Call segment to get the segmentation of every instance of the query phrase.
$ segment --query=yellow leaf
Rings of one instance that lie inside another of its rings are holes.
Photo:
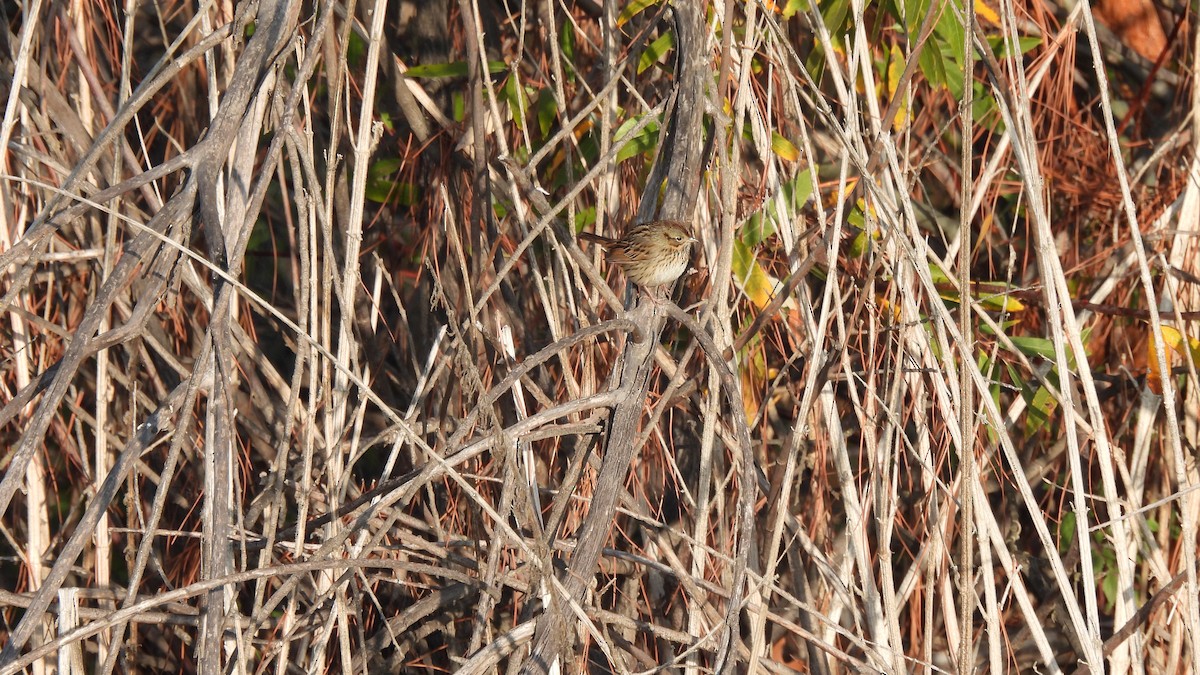
[[[756,417],[761,403],[760,391],[765,380],[766,371],[765,362],[761,349],[756,346],[746,354],[740,365],[740,378],[742,382],[742,396],[745,415],[748,423],[752,423]]]
[[[898,324],[901,320],[901,307],[892,303],[883,294],[877,294],[876,299],[882,314],[886,316],[890,314],[892,319],[892,323]]]
[[[1000,25],[1000,20],[998,14],[983,2],[983,0],[976,0],[974,1],[976,15],[982,20],[986,21],[994,25]]]
[[[1163,325],[1161,329],[1161,335],[1165,346],[1169,351],[1173,351],[1185,358],[1190,358],[1193,363],[1200,363],[1200,340],[1186,336],[1175,328]],[[1147,383],[1151,390],[1161,394],[1163,374],[1159,371],[1158,357],[1153,340],[1148,340],[1147,346],[1148,358],[1148,366]],[[1173,360],[1168,353],[1166,360],[1168,371],[1173,367]]]
[[[1009,313],[1017,313],[1025,310],[1026,306],[1016,298],[1008,294],[1012,291],[1006,284],[995,282],[984,282],[973,283],[972,296],[987,309]]]
[[[824,194],[822,198],[822,204],[828,208],[832,208],[837,202],[839,196],[835,191],[831,191]],[[840,196],[845,197],[853,194],[858,181],[858,177],[854,176],[847,179],[844,193]]]
[[[994,222],[992,214],[988,214],[983,217],[980,226],[979,232],[975,239],[975,245],[972,253],[977,254],[984,246],[989,244],[990,240],[990,234],[994,228]]]
[[[1193,363],[1200,363],[1200,340],[1195,338],[1187,337],[1185,342],[1185,336],[1176,329],[1172,327],[1163,325],[1162,328],[1163,341],[1167,346],[1186,358],[1190,356]]]
[[[987,308],[1008,313],[1016,313],[1025,310],[1025,305],[1015,298],[1008,296],[998,295],[981,298],[981,301]]]
[[[756,260],[754,250],[741,239],[736,239],[734,243],[733,257],[731,263],[734,280],[756,306],[761,309],[770,301],[773,290],[778,282],[770,278]]]
[[[1156,349],[1154,340],[1150,339],[1147,343],[1148,362],[1147,385],[1150,390],[1157,394],[1161,394],[1163,390],[1162,385],[1162,375],[1159,367],[1158,354]],[[1163,337],[1165,345],[1169,351],[1172,347],[1168,335],[1168,331],[1172,332],[1178,337],[1178,332],[1165,326],[1163,328]],[[1168,370],[1172,367],[1172,360],[1169,353],[1165,359]]]
[[[797,161],[799,158],[799,152],[795,145],[777,132],[772,131],[772,139],[771,146],[774,153],[782,159],[789,161]]]
[[[900,132],[910,119],[907,103],[904,99],[905,92],[898,91],[905,64],[905,57],[898,44],[892,44],[886,76],[887,91],[890,98],[901,97],[901,104],[897,107],[894,119],[891,122],[894,131]]]
[[[1183,338],[1182,334],[1176,329],[1172,327],[1163,325],[1161,328],[1162,339],[1165,345],[1171,349],[1177,349],[1182,342]]]
[[[766,273],[756,260],[751,263],[748,273],[742,280],[742,289],[750,300],[761,310],[770,302],[775,288],[779,282]]]
[[[658,3],[658,0],[635,0],[624,7],[617,19],[617,27],[622,26],[632,18],[649,7],[653,6]]]

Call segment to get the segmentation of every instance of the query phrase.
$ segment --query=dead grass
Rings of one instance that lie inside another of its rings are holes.
[[[1197,318],[1195,134],[1186,120],[1190,26],[1178,32],[1154,76],[1176,87],[1167,95],[1117,64],[1098,72],[1088,55],[1117,46],[1081,12],[980,4],[979,40],[1042,36],[1029,50],[976,50],[964,76],[936,82],[916,51],[963,49],[922,12],[901,22],[892,6],[784,14],[765,5],[704,5],[697,39],[680,39],[676,16],[657,5],[616,22],[625,5],[518,6],[463,0],[421,7],[284,3],[205,6],[30,3],[8,13],[3,96],[0,282],[4,302],[0,423],[0,671],[249,672],[538,672],[556,657],[586,671],[1033,672],[1200,672],[1200,597],[1196,577],[1196,373],[1184,355]],[[573,242],[576,228],[613,232],[657,214],[692,219],[701,245],[672,307],[625,309],[620,276]],[[965,117],[953,92],[967,87],[978,105]]]

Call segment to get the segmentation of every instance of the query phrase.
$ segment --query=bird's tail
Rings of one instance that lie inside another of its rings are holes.
[[[618,240],[589,232],[584,231],[577,234],[579,240],[595,243],[607,248],[618,241]]]

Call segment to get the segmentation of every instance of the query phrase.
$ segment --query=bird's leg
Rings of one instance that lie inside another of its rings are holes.
[[[647,298],[651,305],[652,312],[652,316],[656,316],[664,303],[665,286],[656,286],[643,289]]]

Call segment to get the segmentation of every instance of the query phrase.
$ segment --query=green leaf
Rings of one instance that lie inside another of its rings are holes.
[[[408,77],[415,78],[431,78],[462,77],[468,74],[468,65],[466,61],[456,61],[447,63],[427,64],[410,67],[404,74]],[[508,66],[502,61],[488,61],[488,73],[495,74],[508,70]]]
[[[995,100],[989,87],[976,80],[973,86],[974,92],[974,115],[977,125],[987,129],[997,135],[1003,134],[1006,128],[1002,117],[999,113]]]
[[[462,122],[465,117],[465,100],[462,91],[454,91],[451,98],[452,108],[452,117],[457,122]]]
[[[944,63],[946,72],[945,88],[955,100],[961,100],[963,92],[963,74],[961,62],[950,59]]]
[[[1029,356],[1040,356],[1053,362],[1056,358],[1053,343],[1050,339],[1023,336],[1011,337],[1014,345],[1020,352]],[[1070,346],[1066,344],[1068,368],[1074,370],[1077,366],[1077,361],[1074,353]],[[1081,333],[1081,339],[1084,344],[1085,352],[1090,334],[1090,330],[1086,330]]]
[[[620,126],[615,136],[617,144],[624,143],[618,152],[616,162],[621,162],[645,152],[652,151],[658,142],[659,126],[655,121],[646,125],[637,135],[626,142],[624,137],[641,119],[633,118],[628,120]]]
[[[399,181],[392,177],[403,165],[403,161],[398,158],[384,158],[373,163],[368,170],[364,194],[367,199],[377,203],[384,203],[399,206],[410,206],[418,201],[420,197],[420,189],[413,184]]]
[[[972,112],[974,119],[978,120],[989,116],[996,110],[995,101],[989,96],[978,96],[978,90],[976,90],[973,100]]]
[[[1068,511],[1063,516],[1062,520],[1059,525],[1059,545],[1060,553],[1065,553],[1069,550],[1071,543],[1075,536],[1076,524],[1075,513],[1072,511]]]
[[[542,138],[547,138],[554,122],[558,115],[557,105],[551,88],[544,88],[539,92],[537,100],[535,104],[535,112],[537,117],[539,130]]]
[[[640,74],[655,64],[668,52],[675,46],[675,37],[673,32],[667,32],[662,35],[650,43],[642,53],[638,63],[637,73]]]
[[[806,169],[796,173],[792,178],[782,184],[780,192],[781,199],[772,198],[766,201],[764,208],[766,214],[772,218],[774,223],[794,219],[813,195],[813,176],[810,170]],[[774,226],[764,238],[775,232]]]
[[[1003,282],[983,281],[973,282],[969,296],[987,310],[1015,313],[1021,312],[1026,309],[1025,305],[1011,295],[1015,288]],[[933,282],[939,286],[939,295],[942,299],[956,303],[961,304],[961,295],[955,287],[956,281],[949,279],[939,267],[931,263],[928,267]],[[986,325],[980,328],[986,329]]]
[[[739,239],[747,246],[752,247],[756,246],[776,233],[776,229],[773,222],[769,219],[764,217],[762,213],[759,212],[752,215],[741,229],[739,233]]]
[[[1000,363],[992,361],[986,350],[980,350],[977,355],[977,364],[980,371],[988,380],[988,395],[992,401],[998,408],[1002,407],[1001,395],[1003,390],[997,374]],[[982,427],[990,442],[996,442],[998,432],[991,424],[984,424]]]
[[[939,67],[944,74],[944,79],[940,82],[956,99],[960,99],[963,91],[963,73],[962,69],[964,61],[963,48],[965,33],[955,13],[950,11],[943,11],[940,15],[933,34],[926,45],[925,50],[936,47],[941,62]]]
[[[563,30],[558,31],[558,48],[563,50],[563,56],[567,61],[575,62],[575,24],[570,22],[563,22]]]
[[[964,31],[955,12],[949,11],[943,11],[940,16],[935,27],[934,34],[941,37],[944,41],[941,47],[946,56],[958,63],[963,62],[962,53],[964,38]]]
[[[573,225],[576,233],[580,232],[596,222],[596,208],[593,206],[579,210],[575,215]]]
[[[372,178],[386,177],[400,169],[404,162],[399,158],[385,158],[378,160],[371,165],[368,171],[368,181]]]
[[[920,69],[927,80],[936,87],[945,86],[947,82],[947,75],[944,62],[944,58],[937,39],[931,38],[925,44],[918,57]]]
[[[366,39],[351,31],[347,42],[346,51],[346,60],[349,65],[357,67],[361,65],[365,60],[367,49]]]
[[[782,12],[782,16],[785,20],[793,17],[798,12],[804,8],[807,3],[802,0],[787,0],[786,4]]]
[[[1055,360],[1055,355],[1053,342],[1050,339],[1024,336],[1011,337],[1011,339],[1014,345],[1020,352],[1028,356],[1041,356],[1049,360]]]
[[[560,32],[559,41],[560,49],[565,60],[571,63],[575,63],[575,50],[576,40],[574,28],[574,24],[570,21],[564,21]],[[567,69],[569,79],[573,77],[573,69]]]
[[[1118,576],[1115,569],[1106,569],[1101,584],[1101,588],[1105,598],[1105,612],[1111,612],[1115,605],[1119,590],[1118,581]]]
[[[646,9],[659,4],[659,0],[634,0],[624,7],[618,16],[616,23],[618,27],[622,26],[632,18]]]
[[[792,215],[799,212],[807,203],[813,194],[813,174],[811,170],[806,169],[797,173],[795,177],[784,184],[782,188]]]
[[[751,267],[755,262],[752,248],[742,241],[735,239],[733,246],[731,262],[731,267],[735,282],[741,284],[751,274]]]
[[[1022,55],[1026,54],[1043,44],[1043,38],[1039,36],[1018,36],[1018,47],[1020,50]],[[1003,57],[1007,58],[1007,54],[1004,54]]]
[[[1010,380],[1017,389],[1025,389],[1026,387],[1024,379],[1020,375],[1019,373],[1013,365],[1005,361],[1004,364],[1005,368]]]
[[[978,326],[980,332],[986,335],[995,335],[995,331],[987,324],[982,324]],[[1016,319],[1005,320],[1001,325],[1001,329],[1008,329],[1022,322]]]
[[[272,234],[270,228],[266,219],[261,218],[256,220],[255,225],[252,227],[251,234],[247,242],[246,249],[252,252],[261,252],[270,250],[272,239]]]
[[[988,36],[988,43],[997,59],[1004,59],[1009,57],[1010,47],[1010,41],[1000,35]],[[1017,46],[1021,56],[1043,44],[1043,38],[1036,36],[1018,36],[1017,41]]]
[[[848,250],[847,255],[853,259],[859,259],[866,253],[869,247],[870,239],[865,230],[859,230],[858,234],[853,239]]]
[[[847,222],[857,228],[864,230],[867,228],[866,216],[863,210],[864,204],[862,199],[859,200],[847,215]]]
[[[1028,409],[1025,432],[1027,437],[1031,436],[1043,427],[1047,423],[1057,407],[1057,402],[1046,387],[1039,387],[1032,395],[1026,397]]]
[[[520,85],[518,75],[514,73],[507,78],[503,90],[503,95],[510,108],[514,123],[520,131],[525,129],[527,110],[529,103],[524,87]]]
[[[833,38],[835,47],[841,44],[838,38],[844,31],[845,24],[850,12],[850,0],[832,0],[819,4],[820,10],[827,26],[830,34]]]
[[[365,197],[372,202],[397,206],[411,206],[420,200],[420,188],[410,183],[395,182],[397,183],[383,183],[369,184],[365,191]]]
[[[821,79],[821,75],[825,70],[825,62],[826,60],[823,48],[819,44],[813,48],[811,53],[805,62],[805,67],[807,71],[814,74],[814,78],[820,85]]]

